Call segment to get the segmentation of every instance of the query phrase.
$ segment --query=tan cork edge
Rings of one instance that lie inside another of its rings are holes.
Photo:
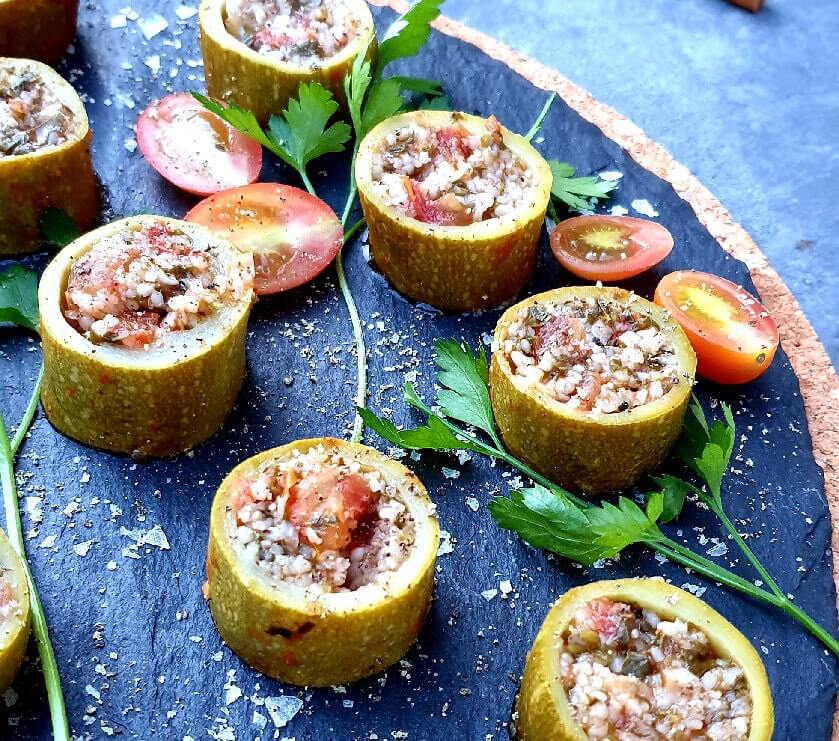
[[[825,493],[834,523],[839,522],[839,416],[834,409],[839,403],[839,379],[824,348],[797,301],[746,230],[734,221],[730,213],[705,186],[701,183],[663,147],[651,139],[635,124],[556,71],[551,69],[484,34],[441,15],[433,24],[438,30],[478,48],[489,56],[503,63],[537,87],[556,93],[574,110],[624,149],[643,167],[671,184],[678,195],[692,207],[700,221],[726,252],[747,265],[763,303],[777,321],[784,349],[798,378],[805,407],[815,460],[824,472]],[[386,5],[400,13],[409,6],[405,0],[370,0],[375,5]],[[835,553],[839,547],[839,527],[833,526],[832,545]],[[833,722],[833,739],[839,739],[839,710]],[[839,595],[839,571],[834,559],[834,581]]]

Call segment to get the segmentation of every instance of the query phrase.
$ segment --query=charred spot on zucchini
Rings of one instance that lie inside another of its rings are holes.
[[[661,462],[678,436],[694,378],[696,361],[686,337],[677,324],[653,304],[620,289],[589,287],[559,289],[538,295],[510,308],[499,320],[494,336],[490,378],[491,399],[501,437],[511,452],[563,486],[588,493],[600,493],[626,488]]]
[[[565,741],[596,741],[647,738],[657,741],[673,739],[725,739],[729,741],[769,741],[773,727],[773,707],[767,677],[758,655],[742,634],[701,600],[659,579],[627,579],[592,583],[569,591],[552,606],[528,655],[516,709],[517,740],[533,741],[550,738]]]
[[[416,636],[415,626],[422,624],[429,606],[439,531],[432,506],[422,485],[407,469],[367,447],[330,439],[303,440],[268,451],[242,463],[222,482],[213,505],[208,553],[207,595],[215,625],[226,642],[247,663],[270,676],[296,684],[321,686],[359,679],[393,664],[403,655]]]
[[[483,119],[458,112],[418,111],[398,115],[379,124],[362,141],[356,163],[356,180],[369,231],[370,252],[378,268],[401,294],[445,310],[465,311],[494,306],[516,294],[531,275],[535,263],[538,240],[550,193],[551,175],[547,164],[525,139],[504,129],[494,117]]]

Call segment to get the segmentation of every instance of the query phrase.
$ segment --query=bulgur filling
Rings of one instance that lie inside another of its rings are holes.
[[[408,557],[413,547],[415,527],[413,517],[404,502],[398,486],[376,469],[346,456],[338,450],[319,445],[305,452],[296,451],[289,460],[268,463],[251,478],[241,481],[231,506],[236,527],[234,537],[244,556],[272,579],[303,587],[315,586],[322,592],[349,592],[369,584],[384,584]]]
[[[226,0],[225,25],[228,32],[254,51],[280,61],[301,66],[316,67],[343,50],[361,31],[362,21],[345,0]]]
[[[485,131],[479,134],[470,133],[462,123],[435,129],[412,123],[389,133],[379,145],[373,156],[372,177],[375,190],[389,205],[422,222],[439,225],[466,225],[511,214],[533,196],[534,182],[532,173],[521,159],[508,148],[503,139],[501,126],[493,116],[487,120]]]
[[[678,620],[663,620],[654,612],[607,599],[597,599],[579,609],[563,640],[559,672],[574,716],[590,740],[636,741],[641,738],[668,741],[706,740],[711,741],[737,741],[748,738],[752,709],[747,681],[740,667],[730,660],[717,656],[704,633],[692,625]]]
[[[109,343],[131,348],[147,347],[161,340],[169,333],[193,328],[232,300],[238,300],[248,285],[247,277],[229,268],[228,244],[185,233],[163,222],[157,222],[139,229],[125,228],[101,240],[72,265],[65,295],[64,316],[74,328],[94,343]]]
[[[63,104],[52,90],[31,70],[0,67],[0,158],[34,153],[46,147],[57,146],[68,141],[74,130],[74,117],[72,111]]]
[[[648,317],[618,302],[603,298],[585,297],[562,303],[535,304],[521,310],[515,321],[508,326],[502,349],[515,373],[554,399],[570,408],[603,413],[623,412],[657,400],[682,381],[671,337]]]

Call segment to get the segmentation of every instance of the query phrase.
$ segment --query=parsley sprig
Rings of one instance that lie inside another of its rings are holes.
[[[644,507],[622,495],[616,501],[588,502],[565,490],[511,455],[499,440],[489,395],[487,361],[483,351],[475,353],[465,343],[448,340],[435,342],[438,385],[434,409],[422,401],[411,383],[404,386],[404,401],[425,416],[426,424],[410,429],[399,429],[388,419],[379,417],[366,407],[358,410],[365,424],[385,440],[406,450],[469,451],[506,463],[533,480],[533,486],[510,492],[508,497],[495,497],[488,507],[498,526],[517,533],[525,542],[585,566],[618,556],[626,548],[637,544],[648,548],[700,575],[777,608],[794,619],[838,656],[839,642],[785,595],[743,540],[723,510],[722,495],[723,481],[734,446],[735,428],[730,408],[722,404],[723,418],[708,424],[698,400],[692,400],[676,454],[705,486],[670,475],[655,477],[658,487],[644,495]],[[660,527],[678,517],[689,494],[707,504],[769,588],[762,588],[678,543],[665,534]]]
[[[604,180],[598,175],[591,176],[577,177],[575,168],[570,164],[556,160],[549,160],[548,164],[553,176],[549,213],[554,221],[559,221],[555,206],[558,202],[571,209],[581,211],[590,210],[597,201],[609,198],[611,193],[617,186],[617,181]]]
[[[14,469],[14,459],[33,421],[37,408],[44,366],[41,365],[35,385],[21,420],[13,437],[9,438],[3,413],[0,411],[0,483],[2,487],[6,524],[11,544],[23,562],[30,594],[32,629],[35,636],[45,682],[53,729],[53,738],[57,741],[69,741],[70,735],[60,677],[43,607],[27,561],[19,508],[19,500]],[[35,272],[16,263],[0,275],[0,321],[14,324],[30,331],[38,332],[39,318],[37,298],[38,278]],[[44,229],[44,237],[51,242],[68,243],[76,235],[75,224],[65,215],[58,218],[56,229],[51,234]]]

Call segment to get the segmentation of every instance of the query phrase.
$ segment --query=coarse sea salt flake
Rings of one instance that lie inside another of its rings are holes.
[[[440,541],[437,552],[437,557],[453,553],[454,549],[451,533],[446,530],[440,530]]]
[[[168,28],[168,22],[164,17],[159,14],[154,14],[149,17],[137,20],[137,24],[145,38],[149,41]]]
[[[487,601],[491,601],[496,597],[498,593],[498,589],[489,589],[481,592],[481,596]]]
[[[604,180],[612,182],[620,179],[623,177],[623,173],[616,171],[605,171],[598,174],[602,180]]]
[[[610,210],[610,214],[614,216],[623,216],[629,213],[628,209],[623,206],[619,205],[613,205]]]
[[[659,215],[658,211],[653,207],[647,199],[636,199],[631,202],[631,208],[642,215],[652,218]]]
[[[175,15],[181,20],[187,20],[191,18],[197,14],[199,10],[195,7],[186,5],[179,5],[175,11]]]
[[[159,55],[151,55],[144,60],[145,65],[155,74],[160,70],[161,63],[161,59]]]
[[[110,22],[110,26],[114,29],[123,28],[127,26],[127,16],[123,14],[118,14],[111,17]]]
[[[282,728],[286,726],[303,707],[303,701],[296,697],[284,695],[273,697],[268,697],[264,698],[264,706],[276,728]]]
[[[88,553],[95,542],[95,541],[91,539],[77,544],[73,545],[73,549],[76,554],[81,557],[85,557]]]
[[[474,512],[477,512],[480,506],[480,503],[478,499],[474,497],[467,497],[465,501],[466,505]]]
[[[57,537],[56,535],[47,535],[43,540],[38,547],[41,548],[50,548],[54,546],[56,541]]]

